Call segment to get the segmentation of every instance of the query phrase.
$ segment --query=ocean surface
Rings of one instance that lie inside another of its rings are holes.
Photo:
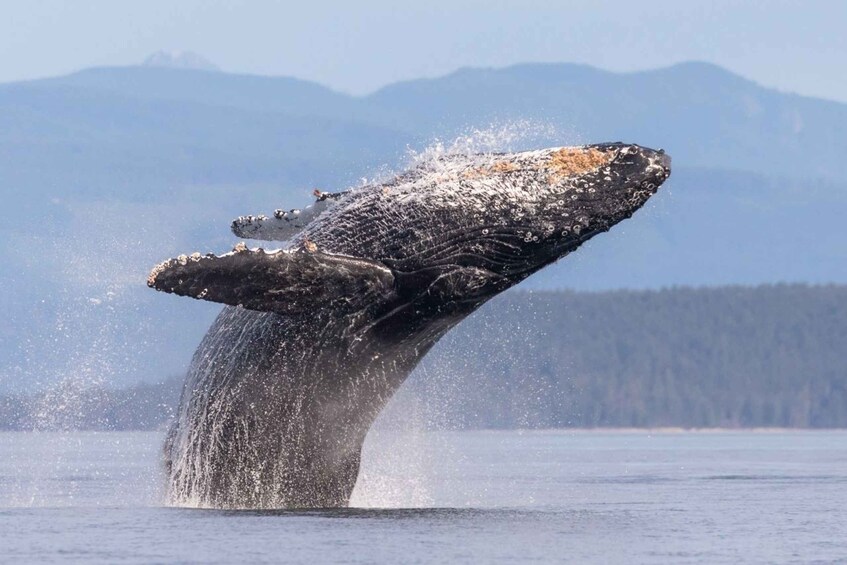
[[[744,432],[550,431],[528,432],[395,432],[384,430],[373,433],[366,444],[362,473],[350,509],[318,511],[223,511],[165,507],[161,501],[158,467],[161,433],[0,433],[0,563],[72,562],[87,563],[229,563],[240,562],[355,563],[528,562],[673,563],[847,563],[847,431]]]

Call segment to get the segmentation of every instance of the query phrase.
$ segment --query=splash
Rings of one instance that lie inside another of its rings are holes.
[[[362,449],[362,463],[358,479],[350,500],[350,507],[371,508],[420,508],[431,507],[434,502],[429,481],[432,476],[433,460],[439,451],[438,440],[427,432],[427,427],[421,419],[420,405],[413,395],[399,393],[370,430]]]
[[[493,123],[484,128],[470,128],[464,133],[448,141],[437,138],[433,139],[427,147],[419,151],[409,148],[407,165],[414,165],[452,155],[488,154],[531,149],[549,145],[552,139],[561,146],[563,134],[554,124],[528,120],[520,120],[500,123]]]
[[[448,501],[457,507],[471,504],[470,492],[451,484],[444,486],[444,477],[458,476],[460,467],[465,463],[466,454],[457,449],[456,442],[443,431],[461,428],[462,424],[451,409],[456,402],[461,403],[466,391],[459,390],[456,367],[425,358],[410,378],[412,382],[404,383],[380,414],[368,433],[362,451],[362,462],[358,479],[350,500],[350,507],[377,509],[396,508],[430,508]],[[429,394],[435,389],[440,393],[433,397]],[[448,396],[453,402],[440,402]]]
[[[404,171],[424,165],[437,169],[438,163],[452,156],[463,155],[478,155],[483,159],[493,154],[540,148],[551,145],[566,145],[578,143],[578,136],[573,132],[564,131],[558,126],[551,123],[532,120],[513,120],[502,122],[493,122],[485,127],[468,127],[464,132],[450,139],[435,137],[429,140],[423,148],[407,147],[404,158],[395,167],[384,164],[359,180],[359,187],[385,183]]]

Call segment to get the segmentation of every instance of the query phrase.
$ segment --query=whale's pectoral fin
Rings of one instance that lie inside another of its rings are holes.
[[[147,285],[157,290],[257,310],[288,314],[302,313],[328,306],[341,310],[362,308],[380,301],[393,293],[394,277],[391,271],[379,262],[354,257],[301,250],[267,252],[261,249],[248,250],[243,244],[234,251],[221,256],[196,254],[168,260],[155,267],[148,278]]]
[[[237,217],[231,224],[232,232],[239,237],[250,239],[272,241],[282,241],[289,240],[311,221],[349,192],[330,193],[314,190],[316,201],[305,209],[275,210],[271,218],[263,215],[254,216],[250,215]]]

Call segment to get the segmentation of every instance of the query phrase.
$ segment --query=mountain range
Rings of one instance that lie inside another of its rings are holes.
[[[313,187],[336,190],[404,168],[413,154],[441,145],[485,149],[517,149],[620,139],[666,149],[674,158],[674,173],[665,188],[630,221],[591,242],[572,257],[527,280],[525,288],[597,290],[785,282],[847,283],[847,232],[841,225],[847,211],[847,174],[842,169],[847,123],[847,105],[770,90],[708,63],[686,63],[659,70],[620,74],[572,64],[528,64],[499,69],[462,69],[444,77],[398,83],[359,98],[294,78],[249,76],[206,70],[152,66],[89,69],[66,76],[0,85],[0,258],[4,323],[0,324],[0,388],[34,387],[63,378],[127,382],[179,373],[218,307],[149,292],[144,285],[147,269],[159,260],[185,251],[224,251],[236,241],[227,228],[232,216],[304,206]]]

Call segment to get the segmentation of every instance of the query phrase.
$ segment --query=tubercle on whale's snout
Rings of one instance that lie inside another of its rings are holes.
[[[595,144],[583,146],[582,150],[594,155],[595,166],[585,173],[589,175],[601,173],[598,178],[608,181],[613,181],[616,177],[626,182],[630,182],[636,179],[641,184],[654,184],[656,189],[670,176],[671,168],[671,157],[662,149],[655,149],[635,144],[629,144],[621,142]],[[618,175],[613,174],[617,171]]]
[[[641,170],[637,171],[636,178],[640,178],[643,184],[652,184],[656,190],[671,175],[671,157],[662,149],[656,150],[634,144],[619,152],[618,158],[614,161],[623,164],[627,164],[626,161],[632,157],[635,157],[635,162],[639,164]]]
[[[660,149],[661,150],[657,150],[655,159],[658,165],[666,169],[667,174],[669,177],[671,170],[671,166],[672,160],[671,156],[667,154],[664,150]]]

